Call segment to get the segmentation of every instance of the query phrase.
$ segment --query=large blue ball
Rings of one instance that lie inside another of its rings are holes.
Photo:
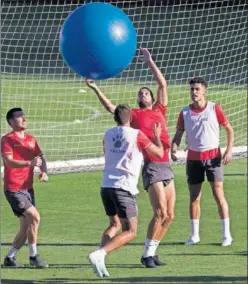
[[[135,29],[132,23],[126,14],[121,9],[106,3],[90,3],[80,7],[75,10],[68,16],[63,25],[60,34],[60,51],[65,61],[75,72],[84,77],[95,79],[106,79],[115,76],[128,67],[134,57],[137,45],[137,37]]]

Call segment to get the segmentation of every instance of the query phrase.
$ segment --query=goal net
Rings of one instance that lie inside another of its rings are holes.
[[[70,12],[88,1],[3,1],[1,12],[1,85],[2,102],[1,135],[10,130],[4,118],[7,110],[13,107],[22,107],[29,121],[29,132],[36,137],[49,163],[49,171],[74,171],[96,169],[103,166],[102,140],[105,130],[115,125],[112,116],[105,111],[92,91],[87,88],[83,80],[67,67],[59,53],[59,33],[63,22]],[[236,158],[246,157],[247,135],[247,101],[246,97],[247,53],[247,9],[245,1],[138,1],[119,0],[115,1],[106,1],[123,9],[132,20],[138,35],[138,46],[147,47],[151,52],[155,61],[168,81],[169,108],[167,117],[170,135],[174,134],[178,114],[182,108],[190,102],[189,91],[187,84],[188,78],[195,76],[203,76],[209,82],[208,99],[221,104],[228,116],[235,130],[235,145],[234,152]],[[136,104],[136,96],[139,86],[147,86],[155,91],[156,87],[151,71],[138,59],[139,50],[129,68],[113,79],[98,82],[100,87],[114,104],[129,103],[133,108]],[[221,131],[221,147],[225,146],[225,132]],[[185,157],[184,144],[181,148],[181,158]]]

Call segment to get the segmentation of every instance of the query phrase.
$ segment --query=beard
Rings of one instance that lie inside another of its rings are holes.
[[[143,109],[147,109],[146,108],[151,106],[153,104],[151,104],[147,102],[140,101],[139,103],[138,101],[139,108]]]

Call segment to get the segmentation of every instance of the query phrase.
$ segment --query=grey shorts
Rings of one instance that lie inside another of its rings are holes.
[[[144,189],[147,190],[150,185],[154,183],[161,182],[163,182],[164,186],[167,186],[174,178],[174,174],[170,166],[170,162],[149,162],[144,164],[142,171],[142,176]]]
[[[195,185],[193,184],[198,184],[204,182],[205,177],[205,173],[206,174],[208,182],[223,182],[224,178],[222,161],[221,157],[220,157],[209,160],[200,161],[194,160],[187,160],[186,171],[188,184]]]
[[[121,189],[113,188],[101,188],[101,196],[103,204],[105,209],[106,215],[111,216],[118,215],[119,218],[128,219],[132,217],[136,217],[138,214],[138,210],[137,206],[136,197],[127,191]]]
[[[30,189],[26,190],[22,190],[14,191],[6,190],[4,191],[5,193],[6,198],[10,205],[14,214],[18,217],[22,216],[25,211],[29,208],[33,206],[35,206],[35,198],[34,191],[33,189]]]

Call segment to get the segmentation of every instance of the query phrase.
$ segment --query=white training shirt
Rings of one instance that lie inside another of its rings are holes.
[[[122,127],[118,126],[113,128],[106,131],[104,138],[104,143],[105,165],[102,182],[102,187],[114,188],[120,188],[124,190],[129,191],[132,195],[136,195],[138,192],[137,186],[141,168],[143,157],[141,151],[138,146],[138,136],[141,132],[139,130],[128,127]],[[148,139],[149,143],[144,148],[150,145],[151,142]]]
[[[191,150],[200,152],[209,150],[214,149],[219,147],[219,123],[216,114],[215,107],[215,103],[208,101],[206,109],[201,112],[197,113],[192,111],[189,106],[185,107],[183,110],[184,126],[186,133],[186,140],[187,148]]]

